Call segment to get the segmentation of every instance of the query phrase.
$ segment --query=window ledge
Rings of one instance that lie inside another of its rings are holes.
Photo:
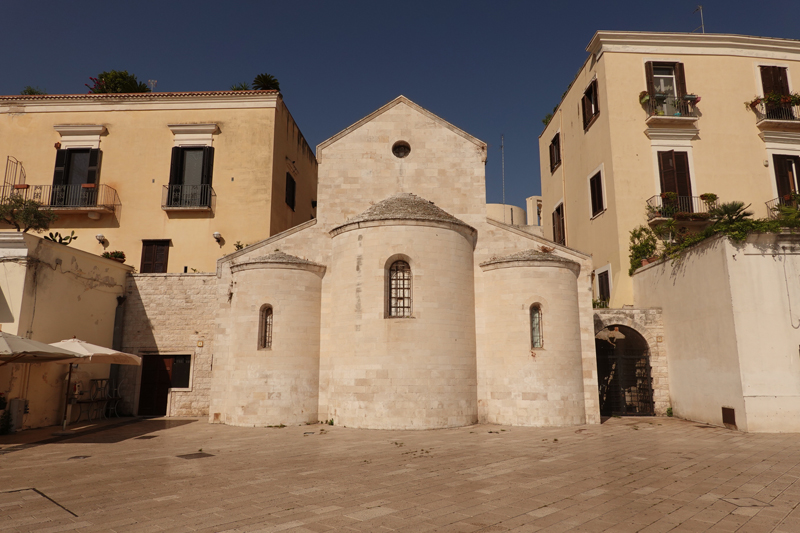
[[[591,217],[590,220],[593,220],[599,217],[604,214],[607,210],[609,208],[605,208],[599,212]]]
[[[556,165],[551,168],[551,174],[555,172],[561,165],[561,161],[559,161]]]
[[[598,114],[593,115],[589,122],[584,126],[584,132],[587,132],[596,121],[599,116],[599,112]]]

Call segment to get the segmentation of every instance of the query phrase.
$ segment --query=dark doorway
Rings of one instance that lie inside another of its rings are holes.
[[[189,383],[191,356],[187,355],[171,355],[167,356],[155,355],[144,355],[142,362],[142,374],[138,414],[142,416],[166,416],[168,395],[170,388],[187,388]]]
[[[602,416],[654,416],[653,390],[648,345],[645,339],[636,331],[625,326],[610,326],[596,335],[596,349],[600,410]]]

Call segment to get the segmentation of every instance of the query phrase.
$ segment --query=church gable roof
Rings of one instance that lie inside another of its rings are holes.
[[[324,141],[317,146],[317,156],[320,157],[320,151],[337,141],[396,106],[400,104],[404,104],[465,139],[481,147],[486,147],[487,144],[413,102],[404,96],[401,95],[380,108],[366,116],[350,126]]]

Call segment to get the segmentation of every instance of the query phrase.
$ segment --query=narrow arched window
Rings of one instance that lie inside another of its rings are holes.
[[[270,349],[272,342],[273,308],[269,305],[265,305],[260,309],[258,347],[260,349]]]
[[[410,317],[412,309],[412,275],[410,267],[406,261],[398,260],[390,265],[388,280],[388,317]]]
[[[543,348],[542,325],[542,318],[541,305],[535,304],[530,307],[531,344],[531,348]]]

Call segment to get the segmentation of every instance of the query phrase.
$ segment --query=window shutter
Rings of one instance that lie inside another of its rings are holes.
[[[789,172],[790,156],[776,154],[773,156],[774,162],[777,189],[779,198],[783,198],[787,195],[792,193],[792,185]]]
[[[98,149],[91,149],[89,155],[89,160],[86,184],[96,184],[98,180],[100,166],[101,160],[101,151]]]
[[[688,154],[685,152],[674,152],[675,174],[678,195],[682,197],[691,197],[692,195],[688,161]],[[691,211],[691,201],[689,201],[688,205],[682,206],[687,208],[686,211]]]
[[[674,72],[676,81],[676,85],[677,97],[681,98],[687,94],[684,67],[683,63],[678,62],[674,64]]]
[[[602,190],[601,174],[599,173],[590,178],[590,189],[592,208],[592,216],[594,216],[601,212],[604,208]]]
[[[674,151],[669,151],[665,152],[658,152],[660,178],[661,182],[661,188],[662,192],[673,192],[678,194],[675,166]]]
[[[212,183],[213,168],[214,154],[214,147],[207,146],[203,148],[203,165],[201,181],[202,185],[211,185]]]
[[[169,184],[172,185],[176,185],[181,184],[182,180],[181,172],[182,154],[182,149],[179,147],[173,147],[172,150]]]
[[[607,302],[610,298],[609,276],[607,271],[598,274],[598,293],[599,299]]]
[[[762,66],[760,68],[762,81],[763,95],[765,96],[771,93],[779,93],[779,83],[776,79],[776,74],[775,70],[780,67]]]
[[[599,106],[599,102],[598,83],[596,79],[592,83],[591,87],[593,96],[592,100],[593,108],[593,116],[599,114],[600,111]]]
[[[558,229],[557,212],[555,209],[552,214],[553,236],[553,241],[557,243],[559,242]]]
[[[167,266],[168,254],[169,248],[168,243],[157,243],[154,247],[154,273],[167,273]]]
[[[286,202],[291,208],[293,211],[295,208],[296,181],[290,173],[286,172]]]
[[[582,109],[583,121],[584,129],[587,125],[591,117],[590,112],[591,107],[591,103],[588,96],[585,93],[582,99]]]
[[[140,272],[143,273],[152,273],[153,271],[154,254],[155,244],[145,243],[143,245]]]
[[[776,85],[781,95],[785,96],[790,94],[788,82],[788,73],[786,68],[780,67],[773,67],[775,72],[774,77]]]
[[[57,149],[54,173],[53,184],[54,186],[66,184],[66,166],[68,151],[65,149]]]
[[[647,91],[651,98],[655,95],[655,87],[653,75],[653,62],[646,62],[645,65],[646,83]]]

